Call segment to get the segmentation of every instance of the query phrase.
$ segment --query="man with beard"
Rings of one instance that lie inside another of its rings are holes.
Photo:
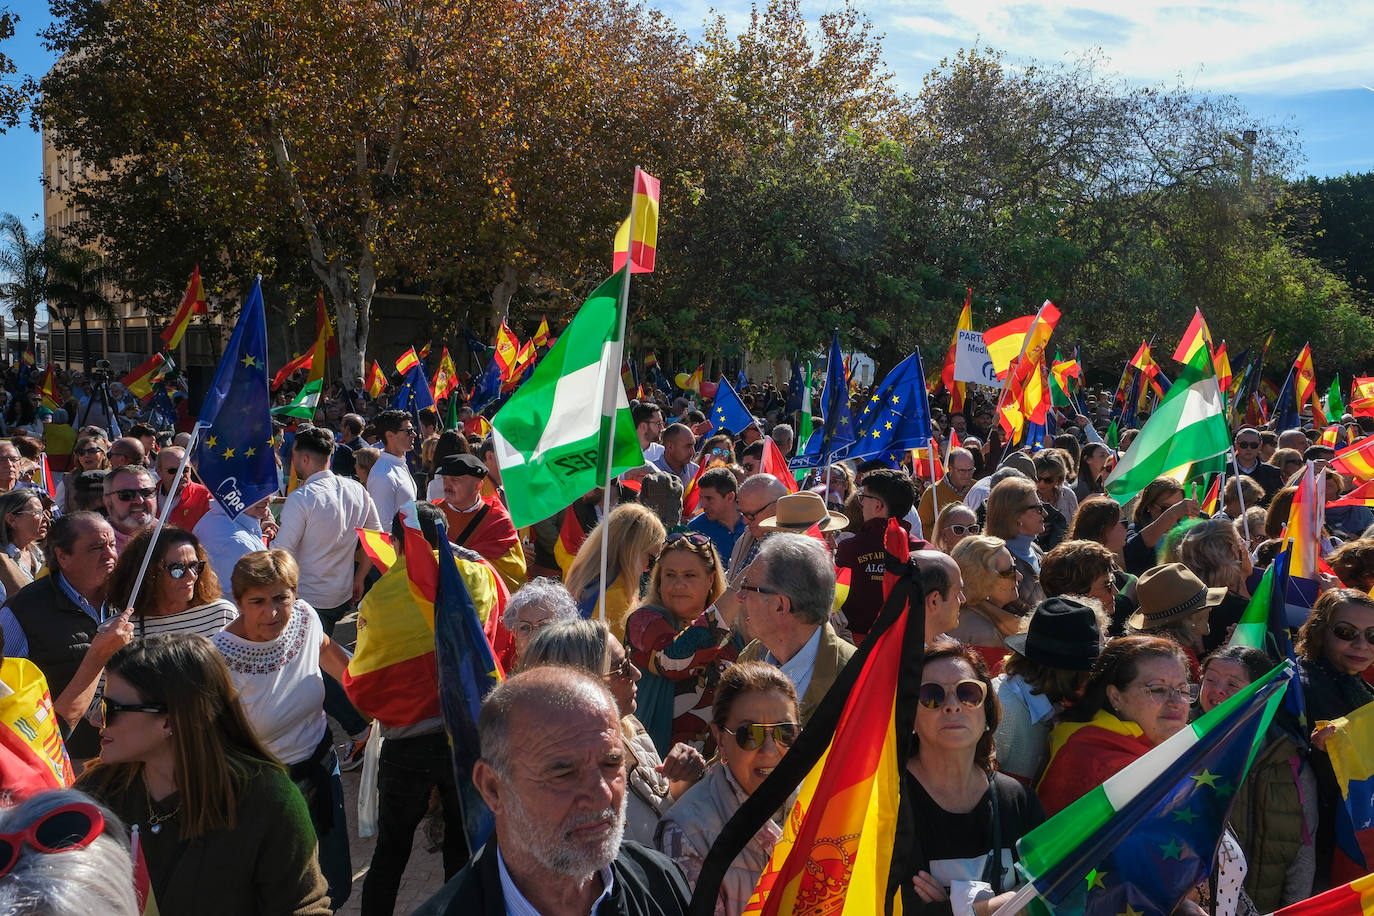
[[[129,464],[109,473],[103,482],[104,504],[110,524],[113,528],[117,551],[122,554],[123,549],[138,531],[156,520],[158,485],[153,471],[141,465]]]
[[[615,700],[601,680],[571,668],[541,667],[516,675],[494,688],[484,701],[478,723],[482,757],[475,766],[472,781],[495,816],[495,834],[461,872],[415,914],[595,913],[611,912],[628,916],[669,916],[686,913],[690,892],[678,867],[665,856],[629,841],[622,842],[625,813],[625,754]]]

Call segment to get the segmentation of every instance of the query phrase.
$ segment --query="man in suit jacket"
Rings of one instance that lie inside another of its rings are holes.
[[[799,712],[803,726],[855,651],[855,646],[840,637],[829,622],[835,594],[835,566],[825,546],[815,538],[801,534],[779,533],[768,536],[736,587],[740,598],[742,627],[753,638],[740,655],[739,661],[761,660],[778,666],[792,680],[800,698]]]

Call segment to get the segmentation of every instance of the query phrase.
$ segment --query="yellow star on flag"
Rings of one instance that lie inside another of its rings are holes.
[[[249,458],[254,457],[256,453],[256,449],[250,446],[243,455]]]
[[[222,457],[226,459],[232,458],[234,454],[234,450],[232,447],[228,447],[223,453]]]
[[[206,440],[206,446],[209,448],[214,448],[217,444],[217,437],[213,435]]]
[[[1144,916],[1143,911],[1135,911],[1128,902],[1125,912],[1116,914],[1119,916]]]
[[[1095,869],[1089,872],[1087,879],[1087,886],[1088,890],[1097,889],[1105,890],[1104,876],[1107,872]]]
[[[240,362],[246,367],[256,367],[258,364],[256,358],[250,354],[244,357]]]
[[[1217,788],[1217,781],[1219,777],[1217,774],[1213,774],[1205,768],[1200,774],[1190,775],[1190,778],[1194,780],[1198,786],[1206,785],[1213,788]]]

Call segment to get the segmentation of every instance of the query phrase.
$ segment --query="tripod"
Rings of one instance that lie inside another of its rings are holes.
[[[107,422],[106,431],[110,434],[109,441],[112,443],[121,436],[115,405],[109,390],[109,376],[93,373],[96,380],[95,387],[90,396],[82,414],[80,422],[77,427],[78,431],[86,425],[93,406],[98,402]]]

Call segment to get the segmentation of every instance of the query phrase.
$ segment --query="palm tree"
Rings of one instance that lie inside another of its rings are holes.
[[[28,324],[28,341],[30,351],[34,348],[36,319],[39,306],[45,302],[48,294],[49,242],[45,233],[32,234],[24,222],[12,213],[5,213],[0,218],[0,299],[8,303],[16,325]]]
[[[87,313],[92,312],[108,321],[115,316],[115,306],[107,296],[104,257],[99,252],[65,239],[58,239],[47,244],[47,296],[55,300],[64,300],[74,304],[80,316],[81,336],[84,368],[89,373],[91,367],[87,331]]]

